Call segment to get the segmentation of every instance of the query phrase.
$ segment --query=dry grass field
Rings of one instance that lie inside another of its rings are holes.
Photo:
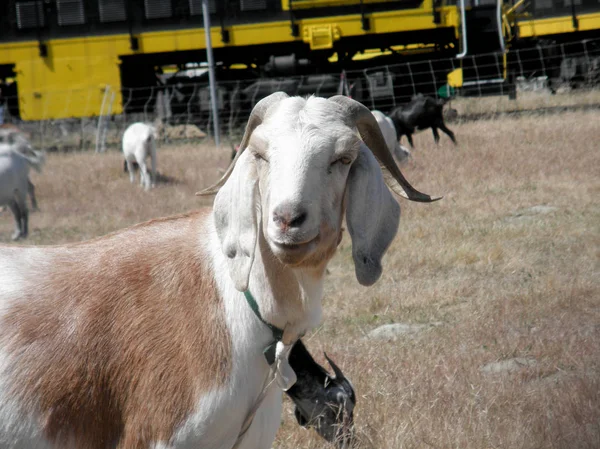
[[[360,449],[425,448],[489,449],[600,448],[600,135],[600,112],[576,112],[559,115],[536,115],[451,125],[460,144],[455,149],[445,135],[437,148],[429,131],[416,136],[413,160],[402,169],[413,185],[430,194],[444,194],[444,200],[428,205],[400,201],[403,209],[399,232],[385,260],[383,278],[372,288],[363,288],[355,281],[351,257],[351,243],[346,235],[332,264],[326,284],[325,315],[321,326],[305,338],[308,346],[322,364],[325,350],[353,381],[358,397],[356,420]],[[118,152],[50,155],[44,173],[33,175],[42,211],[30,214],[31,234],[27,244],[53,244],[90,238],[149,218],[173,214],[210,203],[193,195],[218,177],[217,171],[228,164],[229,148],[219,154],[213,147],[191,146],[159,148],[159,172],[172,180],[147,193],[129,183]],[[315,449],[328,446],[313,433],[297,427],[287,400],[275,448]],[[366,336],[372,329],[391,322],[414,325],[394,340],[376,340]],[[0,241],[8,242],[13,225],[9,212],[0,215]]]
[[[470,97],[459,97],[451,102],[453,108],[455,108],[460,116],[469,116],[490,115],[514,112],[531,112],[536,113],[542,110],[573,109],[583,109],[591,107],[597,107],[600,103],[600,90],[576,90],[566,93],[563,92],[552,96],[547,90],[541,90],[539,91],[529,91],[519,92],[515,100],[510,100],[508,96]]]

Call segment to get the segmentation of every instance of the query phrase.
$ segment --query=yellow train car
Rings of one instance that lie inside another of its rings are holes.
[[[156,85],[157,68],[167,65],[178,65],[205,60],[205,45],[201,0],[7,0],[0,7],[0,78],[16,80],[19,116],[25,120],[53,119],[97,115],[103,108],[103,104],[115,94],[112,113],[121,113],[127,100],[121,96],[122,88],[141,88]],[[334,70],[349,63],[356,54],[370,48],[386,48],[393,44],[427,43],[437,46],[433,49],[449,55],[457,44],[456,27],[459,20],[455,6],[434,5],[434,0],[415,1],[365,0],[361,1],[240,0],[234,1],[210,2],[212,43],[216,60],[222,68],[240,64],[254,69],[258,76],[281,64],[301,66],[304,60],[310,60],[306,72]],[[333,54],[337,54],[337,63],[328,62]]]
[[[368,69],[373,66],[428,60],[438,65],[431,70],[444,79],[425,81],[434,86],[445,82],[446,75],[453,71],[453,79],[460,79],[459,87],[491,79],[507,82],[510,71],[510,49],[533,48],[543,39],[563,41],[588,38],[600,30],[600,4],[595,0],[574,0],[573,6],[562,0],[533,0],[525,5],[523,1],[479,0],[209,0],[211,38],[220,81],[265,79],[300,75],[305,76]],[[164,84],[166,67],[183,70],[206,59],[206,54],[201,0],[3,0],[0,4],[0,82],[11,113],[26,121],[93,116],[109,112],[115,114],[145,110],[149,96]],[[473,72],[478,59],[481,66],[495,66],[489,73]],[[485,59],[490,52],[498,55],[487,65]]]

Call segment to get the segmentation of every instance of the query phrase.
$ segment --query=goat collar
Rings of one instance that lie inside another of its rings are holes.
[[[244,421],[237,439],[232,449],[238,449],[242,443],[245,435],[252,423],[255,415],[267,394],[271,385],[275,382],[284,391],[288,391],[296,382],[297,378],[296,374],[290,366],[288,361],[289,353],[297,340],[288,345],[283,344],[284,330],[280,329],[264,320],[260,313],[258,305],[256,301],[249,290],[245,290],[244,295],[248,304],[258,319],[271,330],[273,338],[272,342],[262,351],[270,368],[269,373],[263,385],[262,391]]]
[[[275,341],[281,341],[285,331],[281,329],[264,320],[260,312],[259,307],[256,301],[249,290],[244,291],[244,295],[248,304],[254,313],[260,321],[264,324],[271,330],[273,337]]]
[[[266,321],[262,316],[260,312],[258,304],[249,290],[245,290],[244,295],[249,306],[259,320],[264,324],[272,331],[273,341],[265,348],[263,352],[268,364],[271,366],[275,362],[276,348],[277,342],[282,341],[284,333],[284,330],[277,327]]]

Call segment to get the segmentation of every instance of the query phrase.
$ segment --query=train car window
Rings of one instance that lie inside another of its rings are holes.
[[[22,2],[17,2],[16,5],[17,27],[21,29],[35,28],[39,25],[41,27],[45,26],[45,21],[43,11],[43,6],[42,1],[24,1]],[[35,11],[37,6],[37,12]]]
[[[57,0],[57,9],[58,23],[60,26],[73,25],[80,25],[85,23],[85,18],[83,4],[82,0]]]
[[[202,0],[189,0],[190,14],[193,16],[198,15],[202,15]],[[209,0],[208,5],[210,15],[211,14],[215,14],[217,11],[217,7],[216,0]]]
[[[582,0],[564,0],[564,7],[570,7],[572,4],[573,3],[576,5],[580,5],[582,4]]]
[[[240,5],[241,12],[242,11],[252,11],[263,10],[267,9],[267,0],[241,0]]]
[[[553,5],[553,0],[535,0],[535,9],[538,10],[552,9]]]
[[[145,17],[148,19],[167,18],[172,17],[173,12],[172,9],[172,5],[170,0],[144,0],[145,12]]]
[[[100,22],[105,23],[123,21],[125,21],[127,17],[125,4],[125,0],[98,0],[98,8],[99,12]]]

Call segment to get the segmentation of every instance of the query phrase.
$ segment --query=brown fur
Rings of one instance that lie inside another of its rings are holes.
[[[27,289],[27,294],[8,311],[0,324],[2,345],[15,359],[13,367],[13,392],[29,411],[41,417],[45,436],[60,444],[74,443],[80,449],[128,448],[147,448],[152,441],[168,442],[176,429],[192,411],[199,395],[223,384],[231,368],[231,340],[225,322],[223,305],[217,293],[214,280],[198,247],[199,227],[208,214],[201,212],[147,223],[89,242],[48,249],[54,256],[44,275],[31,277],[39,279]]]

